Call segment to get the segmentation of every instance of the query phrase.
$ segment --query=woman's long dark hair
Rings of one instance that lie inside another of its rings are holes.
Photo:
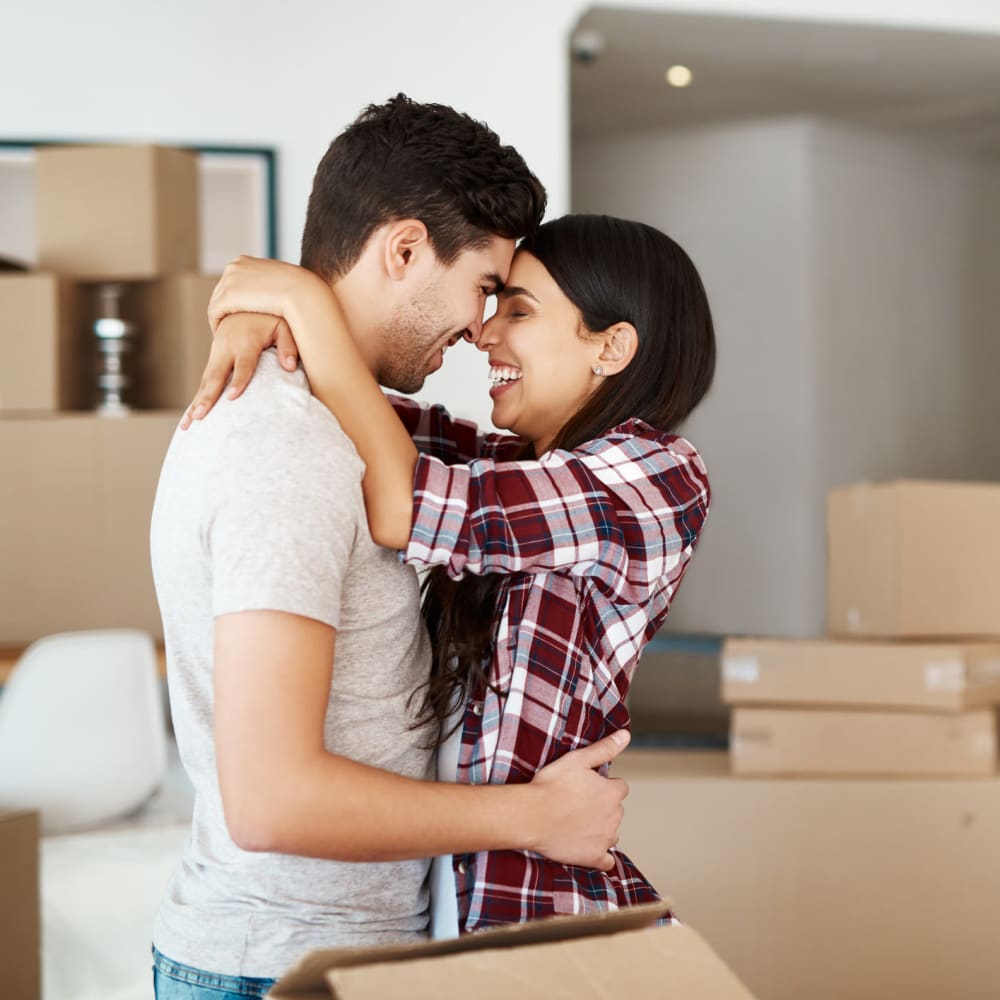
[[[705,290],[693,262],[677,243],[651,226],[607,216],[571,215],[543,224],[534,236],[520,243],[519,252],[529,252],[541,262],[563,292],[580,311],[585,329],[594,334],[623,321],[633,324],[638,334],[637,352],[626,369],[607,378],[560,430],[551,447],[573,449],[631,418],[637,418],[664,432],[674,431],[707,393],[714,373],[716,349],[713,324]],[[433,646],[433,663],[420,722],[446,721],[470,691],[489,685],[488,666],[508,577],[502,574],[468,575],[457,581],[448,577],[443,567],[435,567],[425,579],[423,609]],[[528,444],[524,458],[536,457]]]

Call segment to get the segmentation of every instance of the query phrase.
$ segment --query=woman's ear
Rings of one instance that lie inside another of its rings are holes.
[[[638,346],[638,337],[636,329],[630,322],[619,322],[605,330],[601,336],[602,340],[602,348],[598,361],[604,376],[616,374],[625,369],[631,362],[635,356]]]
[[[429,252],[433,258],[433,252],[425,224],[417,219],[404,219],[390,223],[385,236],[384,249],[384,266],[389,277],[396,281],[402,280],[415,270],[414,265]]]

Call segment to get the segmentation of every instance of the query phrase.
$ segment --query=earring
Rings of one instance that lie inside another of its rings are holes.
[[[603,366],[596,364],[592,366],[593,373],[598,376],[602,376],[604,373]]]

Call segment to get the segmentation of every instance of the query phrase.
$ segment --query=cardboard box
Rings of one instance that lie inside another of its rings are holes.
[[[675,907],[680,920],[697,928],[749,989],[766,1000],[944,1000],[995,1000],[1000,976],[1000,953],[995,940],[1000,920],[1000,777],[965,779],[746,779],[730,776],[726,754],[628,750],[612,769],[630,783],[620,845]]]
[[[39,815],[33,811],[0,811],[0,884],[3,888],[3,905],[0,909],[0,966],[2,970],[2,996],[18,1000],[39,1000],[41,993],[41,943],[39,889]]]
[[[24,645],[48,633],[107,627],[136,627],[160,637],[162,628],[154,591],[149,558],[149,522],[162,460],[180,416],[178,412],[148,412],[121,418],[76,414],[0,419],[0,450],[4,463],[0,488],[0,645]]]
[[[169,276],[149,286],[144,313],[146,349],[145,354],[145,401],[154,408],[185,410],[190,403],[197,388],[211,348],[212,337],[207,318],[207,306],[219,276],[186,273]]]
[[[842,640],[805,640],[770,638],[746,639],[727,639],[722,654],[722,697],[727,704],[792,705],[905,708],[956,711],[1000,703],[1000,644],[895,643]]]
[[[148,279],[179,271],[197,271],[199,261],[198,169],[196,152],[150,145],[40,146],[36,154],[35,180],[39,268],[94,280],[119,279]]]
[[[1000,484],[917,481],[863,483],[830,492],[827,509],[828,547],[828,630],[833,635],[895,638],[960,637],[1000,637]]]
[[[77,320],[77,288],[73,283],[49,273],[36,272],[12,273],[0,274],[0,365],[0,413],[27,411],[49,412],[76,408],[82,405],[82,393],[89,357]]]
[[[901,712],[754,708],[740,707],[732,712],[730,755],[733,773],[744,775],[895,775],[899,776],[990,775],[996,771],[997,753],[996,713],[988,708],[953,715]]]
[[[0,273],[0,352],[5,360],[0,367],[0,414],[92,411],[98,400],[97,378],[100,362],[92,323],[99,314],[98,284],[67,279],[47,272]],[[154,281],[124,282],[119,308],[121,316],[135,324],[138,332],[123,361],[131,383],[124,396],[128,404],[141,409],[184,409],[190,402],[210,353],[211,335],[206,316],[209,299],[218,277],[185,272]]]
[[[387,997],[427,1000],[474,995],[480,1000],[507,1000],[511,997],[548,999],[555,996],[640,1000],[665,997],[697,997],[706,1000],[746,1000],[752,996],[695,932],[686,926],[653,927],[653,922],[668,909],[666,905],[652,904],[592,915],[553,918],[468,935],[456,940],[369,949],[345,949],[313,952],[277,982],[269,995],[274,1000],[335,998],[339,1000],[380,1000]]]

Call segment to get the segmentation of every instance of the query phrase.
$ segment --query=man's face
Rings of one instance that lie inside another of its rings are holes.
[[[484,248],[464,251],[451,265],[445,266],[438,261],[422,276],[416,288],[393,309],[381,332],[382,349],[377,377],[380,384],[400,392],[411,393],[419,390],[429,374],[441,367],[445,350],[468,332],[477,338],[481,331],[486,300],[507,280],[515,247],[514,240],[494,236]]]

